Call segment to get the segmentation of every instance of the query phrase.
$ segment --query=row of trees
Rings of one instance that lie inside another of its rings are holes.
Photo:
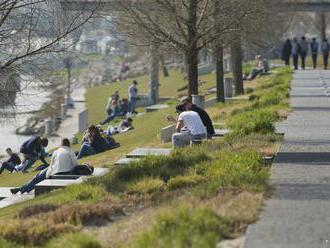
[[[242,63],[243,59],[242,44],[253,44],[271,47],[279,38],[287,26],[290,16],[282,14],[278,11],[281,6],[282,0],[277,1],[267,0],[152,0],[148,1],[141,1],[125,2],[122,6],[125,11],[116,19],[118,28],[132,44],[146,46],[156,45],[158,52],[183,54],[185,58],[189,88],[189,95],[198,94],[198,58],[200,50],[207,48],[213,51],[217,74],[218,101],[224,101],[223,52],[225,48],[230,48],[233,62],[233,76],[237,95],[244,92],[242,76]]]

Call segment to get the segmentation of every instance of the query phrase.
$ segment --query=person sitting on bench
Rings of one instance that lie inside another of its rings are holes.
[[[11,148],[7,148],[6,151],[6,152],[9,156],[9,157],[6,161],[2,163],[0,170],[0,175],[2,174],[5,169],[12,173],[17,171],[16,170],[15,167],[21,164],[21,160],[19,156],[15,153],[13,152]]]
[[[86,156],[88,156],[100,153],[106,151],[108,148],[108,144],[106,140],[102,137],[99,130],[96,126],[93,125],[88,128],[87,135],[84,136],[84,141],[77,156],[77,159],[80,159]]]
[[[190,98],[187,98],[183,100],[182,103],[187,111],[193,111],[197,113],[200,117],[205,127],[206,127],[207,131],[208,138],[212,138],[212,137],[215,133],[214,127],[213,126],[212,121],[210,117],[206,111],[194,104],[192,104],[192,102]]]
[[[191,111],[186,111],[185,107],[182,103],[176,107],[176,110],[179,115],[176,126],[176,132],[172,136],[172,144],[174,148],[184,147],[189,145],[191,141],[197,140],[201,140],[207,138],[207,132],[205,127],[200,117],[197,112]]]
[[[23,163],[15,167],[17,171],[22,171],[23,173],[27,173],[29,168],[39,159],[45,164],[48,165],[48,164],[45,159],[46,154],[45,149],[48,145],[48,139],[46,138],[41,138],[40,136],[36,136],[36,137],[31,138],[23,143],[20,149],[20,151],[24,156],[24,158]]]
[[[70,141],[66,138],[62,140],[62,144],[52,155],[51,161],[49,167],[45,169],[40,172],[30,181],[26,184],[19,188],[15,188],[11,189],[11,193],[15,194],[19,192],[23,193],[32,191],[35,187],[35,185],[48,178],[54,175],[68,175],[73,174],[74,168],[79,164],[74,153],[70,147]]]

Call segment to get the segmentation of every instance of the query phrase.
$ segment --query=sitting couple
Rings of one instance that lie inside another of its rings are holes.
[[[190,145],[190,141],[197,140],[206,139],[208,135],[206,127],[204,125],[202,120],[200,116],[197,112],[190,110],[186,110],[185,104],[181,104],[176,107],[176,111],[179,115],[177,121],[176,128],[176,132],[172,136],[172,144],[174,148],[178,148],[183,147]]]
[[[93,125],[88,128],[84,134],[83,138],[83,142],[79,152],[76,159],[80,159],[84,157],[97,154],[105,151],[118,146],[119,144],[115,142],[115,141],[112,137],[106,136],[102,136],[100,129]]]
[[[65,175],[76,174],[75,169],[78,164],[77,158],[74,153],[70,147],[70,141],[66,138],[62,140],[61,148],[60,146],[52,155],[51,161],[49,167],[43,170],[36,175],[31,181],[19,188],[15,188],[11,189],[11,193],[15,194],[19,192],[23,194],[23,193],[32,191],[35,187],[35,185],[44,180],[54,175],[62,175],[67,174]]]
[[[48,145],[48,141],[46,138],[42,138],[39,136],[31,138],[23,143],[20,149],[20,153],[22,153],[24,158],[22,162],[20,158],[17,154],[13,152],[11,148],[7,148],[6,151],[9,157],[6,161],[1,163],[0,174],[5,170],[13,173],[14,172],[22,171],[23,173],[27,173],[29,168],[32,167],[35,162],[39,159],[44,163],[45,167],[49,166],[45,159],[46,155],[45,149]]]

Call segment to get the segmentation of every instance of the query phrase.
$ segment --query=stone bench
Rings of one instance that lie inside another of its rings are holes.
[[[167,143],[172,141],[172,136],[175,132],[176,130],[176,124],[171,124],[173,125],[170,125],[161,129],[161,142],[163,143]]]
[[[18,203],[33,199],[35,195],[33,193],[17,195],[12,195],[9,187],[8,191],[10,194],[11,195],[7,197],[2,199],[0,202],[0,208],[4,208]]]
[[[55,189],[66,187],[73,184],[77,184],[81,183],[87,179],[93,177],[98,177],[102,176],[106,174],[110,171],[108,168],[94,168],[94,170],[93,174],[89,176],[75,175],[59,175],[53,176],[49,179],[44,180],[36,185],[35,188],[35,194],[36,196],[42,194],[47,193]]]
[[[168,108],[169,106],[170,105],[160,104],[158,105],[153,105],[146,107],[146,111],[147,113],[152,112],[159,110]]]
[[[139,160],[136,158],[122,158],[120,159],[113,164],[116,165],[120,166],[124,165],[127,165],[131,162]]]
[[[162,155],[166,156],[170,154],[172,150],[173,149],[159,148],[138,148],[134,150],[125,156],[128,158],[139,158],[151,155],[156,155],[154,156]]]
[[[215,135],[214,133],[213,137],[223,137],[231,132],[229,129],[215,129]]]
[[[69,185],[78,184],[83,182],[82,178],[78,178],[80,179],[48,179],[44,180],[36,185],[35,188],[35,196],[41,195],[42,194],[47,193],[53,190],[69,186]]]

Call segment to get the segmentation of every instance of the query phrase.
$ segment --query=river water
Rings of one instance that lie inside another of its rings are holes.
[[[49,92],[47,92],[42,88],[40,86],[40,82],[21,81],[21,92],[17,93],[16,102],[15,100],[16,106],[15,110],[9,108],[5,109],[6,115],[0,114],[0,154],[4,154],[6,148],[11,147],[13,150],[18,152],[21,144],[31,136],[23,136],[15,134],[15,130],[19,127],[25,124],[27,119],[33,115],[29,114],[18,114],[23,113],[40,110],[42,104],[49,100]],[[7,114],[15,112],[17,114]]]

